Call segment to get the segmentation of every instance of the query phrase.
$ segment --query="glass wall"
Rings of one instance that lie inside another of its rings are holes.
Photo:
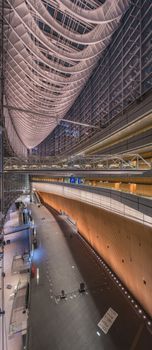
[[[123,115],[126,109],[136,100],[148,92],[152,87],[152,4],[151,0],[133,0],[129,9],[123,18],[119,27],[112,37],[111,43],[102,56],[94,72],[79,96],[65,117],[67,119],[74,120],[105,128],[115,120],[119,116]],[[89,127],[88,128],[64,122],[60,122],[62,123],[48,136],[46,140],[39,145],[36,152],[48,155],[57,155],[68,152],[80,143],[84,145],[87,140],[94,135],[97,134],[97,130]]]

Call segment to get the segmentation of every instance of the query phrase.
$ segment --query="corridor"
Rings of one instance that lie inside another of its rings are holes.
[[[150,349],[152,346],[152,336],[143,317],[143,312],[139,312],[140,306],[135,310],[126,291],[126,296],[114,281],[101,262],[93,252],[73,229],[71,225],[64,221],[62,217],[53,211],[49,212],[44,206],[38,207],[34,204],[31,204],[33,218],[37,227],[38,243],[38,248],[34,251],[33,262],[36,266],[37,272],[31,283],[31,300],[29,324],[29,350],[72,350],[99,350],[97,349],[112,350],[118,349],[123,350],[135,350]],[[109,330],[106,335],[99,327],[98,324],[110,307],[118,314],[116,319]],[[79,288],[81,282],[85,283],[85,292],[80,293]],[[59,298],[63,289],[65,293],[65,298]],[[137,303],[133,298],[133,303]]]

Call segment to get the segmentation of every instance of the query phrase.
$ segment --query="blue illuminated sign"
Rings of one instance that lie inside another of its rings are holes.
[[[75,177],[70,177],[70,183],[75,183],[76,181]]]

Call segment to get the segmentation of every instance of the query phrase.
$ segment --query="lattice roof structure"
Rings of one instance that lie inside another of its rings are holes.
[[[6,0],[5,5],[4,24],[5,28],[4,37],[5,61],[5,104],[9,109],[4,108],[8,133],[10,143],[14,142],[14,147],[21,152],[26,154],[26,150],[34,147],[47,137],[65,115],[72,105],[90,76],[99,58],[103,54],[103,50],[107,47],[113,33],[117,28],[121,18],[129,6],[129,0],[108,0],[104,1],[94,0],[55,0]]]

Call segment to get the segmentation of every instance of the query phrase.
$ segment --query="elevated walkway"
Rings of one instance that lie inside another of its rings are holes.
[[[37,182],[33,182],[33,187],[36,191],[44,193],[53,194],[67,198],[73,199],[90,204],[90,205],[106,209],[107,210],[143,223],[147,225],[152,225],[152,200],[149,198],[147,198],[128,193],[123,192],[108,188],[104,188],[84,185],[72,184],[65,183],[61,182],[49,182],[39,181]]]
[[[27,333],[27,325],[28,317],[26,304],[26,300],[28,281],[28,276],[25,276],[27,277],[21,280],[22,279],[20,279],[17,286],[14,297],[13,302],[11,315],[9,329],[9,335],[12,336],[18,333],[21,333],[22,335]]]
[[[7,219],[8,219],[4,227],[4,231],[7,238],[5,239],[6,243],[4,247],[4,270],[5,274],[4,283],[4,299],[5,313],[4,317],[5,327],[4,350],[23,350],[23,338],[27,331],[27,322],[28,316],[26,306],[26,295],[27,287],[29,279],[29,266],[30,268],[29,254],[26,252],[29,252],[29,232],[28,225],[21,225],[21,222],[18,210],[15,210],[14,206],[12,210],[8,212]]]
[[[4,231],[5,236],[8,235],[18,232],[24,231],[29,229],[30,227],[31,229],[31,224],[23,224],[23,225],[12,227],[14,226],[10,227],[7,227]]]

